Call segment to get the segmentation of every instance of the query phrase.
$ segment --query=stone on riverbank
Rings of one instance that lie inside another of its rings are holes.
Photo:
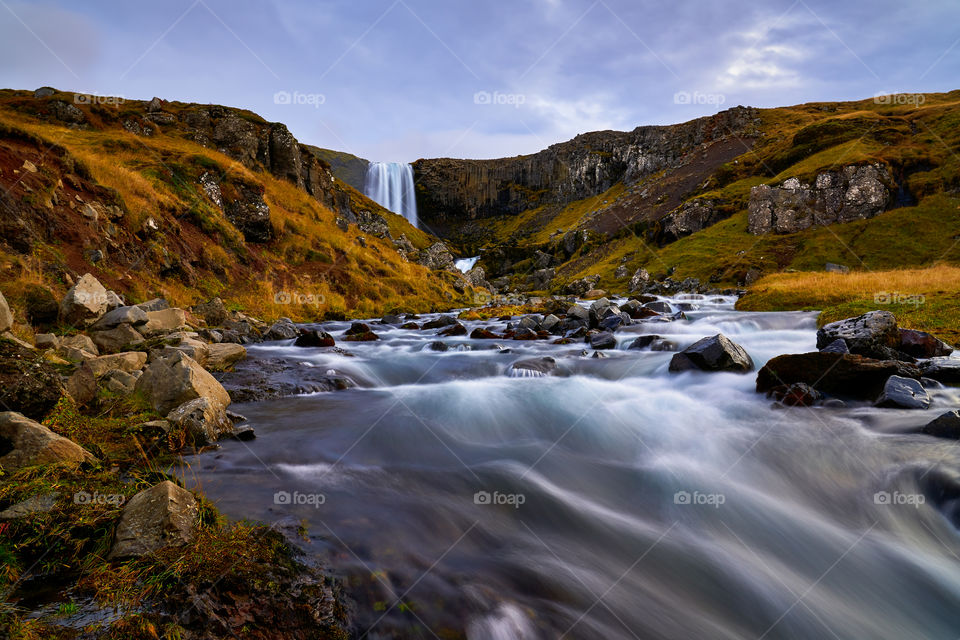
[[[95,460],[93,455],[72,441],[56,434],[46,427],[16,411],[0,412],[0,443],[4,443],[4,455],[0,456],[0,465],[7,473],[23,467],[44,464],[63,462],[72,462],[76,463]]]
[[[123,510],[108,559],[138,557],[167,546],[188,544],[195,539],[199,507],[196,500],[190,492],[169,481],[164,481],[133,496]]]

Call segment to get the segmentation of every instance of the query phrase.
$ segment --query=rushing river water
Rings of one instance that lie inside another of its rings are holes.
[[[930,411],[877,410],[864,403],[835,407],[780,409],[754,390],[755,374],[666,372],[671,353],[626,350],[637,334],[656,333],[684,346],[720,331],[746,348],[758,367],[777,354],[815,351],[815,313],[736,313],[732,298],[686,301],[688,321],[636,323],[617,332],[618,348],[597,359],[582,346],[501,340],[506,354],[489,341],[443,338],[453,349],[442,353],[427,349],[437,333],[376,326],[381,342],[343,343],[356,357],[277,342],[250,347],[251,356],[293,359],[347,376],[358,384],[352,389],[234,406],[257,428],[258,438],[250,443],[227,442],[220,452],[193,458],[187,476],[232,517],[257,519],[293,530],[302,522],[307,552],[343,577],[356,604],[357,635],[369,638],[447,638],[464,631],[470,640],[552,638],[731,639],[736,638],[943,639],[960,637],[960,538],[955,527],[960,451],[955,442],[917,435],[916,428],[960,403],[957,389],[936,390]],[[557,376],[511,377],[511,362],[540,354],[557,358]],[[326,323],[323,328],[339,338],[349,323]]]

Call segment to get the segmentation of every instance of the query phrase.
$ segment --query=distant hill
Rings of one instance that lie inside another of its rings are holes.
[[[885,96],[852,102],[813,103],[773,109],[738,107],[678,125],[640,127],[630,132],[607,131],[584,134],[535,154],[496,160],[431,159],[414,162],[420,219],[431,229],[460,246],[462,254],[480,254],[487,276],[504,288],[564,290],[573,281],[596,273],[601,289],[623,290],[637,269],[646,268],[652,277],[693,277],[727,285],[752,281],[762,275],[790,269],[823,270],[828,261],[858,269],[878,269],[928,265],[939,260],[960,261],[960,90],[948,93]]]

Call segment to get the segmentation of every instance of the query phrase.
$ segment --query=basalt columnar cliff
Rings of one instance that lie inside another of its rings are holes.
[[[625,290],[649,277],[690,277],[714,283],[744,284],[764,274],[790,269],[822,270],[828,262],[873,269],[921,265],[958,258],[951,239],[960,233],[956,196],[960,190],[960,91],[948,93],[886,96],[855,102],[813,103],[774,109],[738,107],[678,125],[641,127],[629,132],[604,131],[584,134],[531,155],[491,160],[422,159],[415,162],[418,205],[423,227],[445,238],[464,254],[479,255],[487,277],[500,291],[581,291],[584,280],[608,290]]]

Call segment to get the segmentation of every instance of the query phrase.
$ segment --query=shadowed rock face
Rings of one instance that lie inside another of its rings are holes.
[[[570,141],[556,144],[536,154],[492,160],[428,159],[413,163],[417,186],[418,211],[422,219],[439,225],[485,217],[516,214],[542,204],[566,203],[602,193],[618,182],[632,183],[659,170],[677,165],[690,152],[699,145],[729,136],[744,135],[753,122],[755,110],[743,107],[737,107],[712,116],[673,126],[644,126],[629,132],[604,131],[582,134]]]
[[[818,175],[814,185],[802,184],[797,178],[790,178],[777,187],[762,185],[752,188],[749,205],[749,232],[758,235],[770,232],[779,233],[794,233],[816,225],[822,226],[835,223],[870,218],[885,211],[891,200],[890,186],[893,181],[888,171],[882,164],[862,166],[848,166],[839,171],[824,172]]]

